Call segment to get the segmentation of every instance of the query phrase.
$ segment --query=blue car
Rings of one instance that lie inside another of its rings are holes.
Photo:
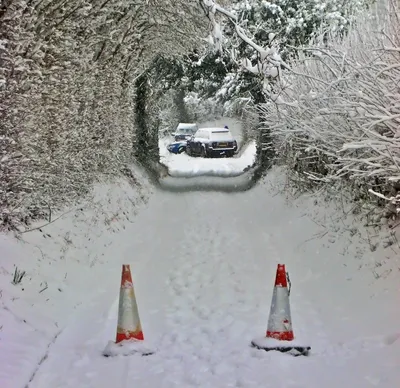
[[[187,140],[179,140],[181,141],[176,141],[172,143],[167,146],[168,151],[175,154],[179,154],[183,153],[186,149],[187,144]]]

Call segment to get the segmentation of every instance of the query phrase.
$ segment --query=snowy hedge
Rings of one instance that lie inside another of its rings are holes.
[[[293,63],[287,77],[281,81],[281,90],[275,94],[274,101],[261,106],[265,126],[270,129],[282,160],[293,172],[292,177],[299,183],[312,185],[321,184],[340,187],[351,185],[356,198],[367,198],[369,189],[389,197],[396,196],[396,185],[400,179],[400,130],[400,95],[398,89],[400,78],[400,12],[393,1],[390,12],[383,10],[383,2],[371,13],[363,16],[344,38],[334,37],[327,42],[315,42],[308,47],[299,50],[300,58]],[[397,201],[391,197],[391,202]]]
[[[132,151],[135,145],[134,114],[134,80],[146,67],[160,50],[165,50],[172,54],[181,52],[194,45],[204,22],[199,16],[199,6],[197,0],[187,1],[154,0],[134,2],[115,0],[100,1],[74,0],[67,1],[47,0],[1,0],[0,8],[0,224],[9,228],[33,218],[48,217],[51,210],[68,204],[89,190],[93,181],[104,175],[110,177],[120,173],[132,159]]]

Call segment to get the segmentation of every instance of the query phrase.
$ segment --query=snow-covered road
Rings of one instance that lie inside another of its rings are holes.
[[[115,256],[115,267],[108,267],[110,282],[98,285],[105,292],[88,301],[82,294],[82,307],[55,341],[28,388],[122,388],[199,387],[203,388],[246,387],[296,387],[301,388],[376,387],[390,388],[398,386],[400,349],[395,328],[399,321],[395,299],[389,285],[371,287],[372,276],[357,276],[358,264],[350,251],[348,256],[337,253],[349,243],[344,236],[333,245],[332,238],[338,238],[330,233],[308,243],[307,241],[322,229],[300,209],[286,205],[284,196],[268,185],[243,193],[215,193],[193,192],[177,194],[159,191],[154,194],[147,207],[140,212],[135,222],[125,231],[126,243]],[[265,334],[276,267],[279,262],[286,264],[292,280],[291,307],[295,335],[307,342],[313,348],[310,357],[293,357],[289,355],[252,349],[249,345],[251,340]],[[145,338],[158,349],[155,354],[145,357],[138,356],[105,358],[100,354],[108,342],[115,337],[121,263],[130,264]]]

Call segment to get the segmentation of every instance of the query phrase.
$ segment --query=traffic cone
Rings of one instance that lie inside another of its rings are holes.
[[[144,337],[139,316],[137,304],[135,296],[131,273],[129,265],[123,265],[122,268],[121,285],[120,290],[119,303],[118,320],[116,338],[116,343],[126,340],[134,339],[135,340],[143,341]]]
[[[143,356],[153,355],[156,349],[150,348],[148,343],[146,344],[141,326],[134,290],[131,273],[129,265],[122,265],[122,271],[119,302],[118,321],[117,326],[116,341],[109,341],[102,354],[107,357],[123,355],[128,356],[135,354],[139,354]]]
[[[288,352],[294,355],[308,355],[311,348],[308,346],[299,345],[295,343],[292,325],[289,297],[288,279],[284,264],[278,264],[269,317],[268,321],[268,325],[265,337],[259,340],[253,340],[251,344],[254,347],[268,351],[273,350],[284,352]]]

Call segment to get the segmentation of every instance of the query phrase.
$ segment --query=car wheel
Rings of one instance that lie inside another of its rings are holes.
[[[191,156],[191,149],[188,145],[186,148],[186,151],[187,155]]]
[[[202,146],[201,149],[201,155],[199,155],[203,158],[207,158],[207,154],[206,150],[204,146]]]
[[[185,148],[184,147],[180,147],[178,150],[178,154],[180,154],[184,152],[185,150]]]

